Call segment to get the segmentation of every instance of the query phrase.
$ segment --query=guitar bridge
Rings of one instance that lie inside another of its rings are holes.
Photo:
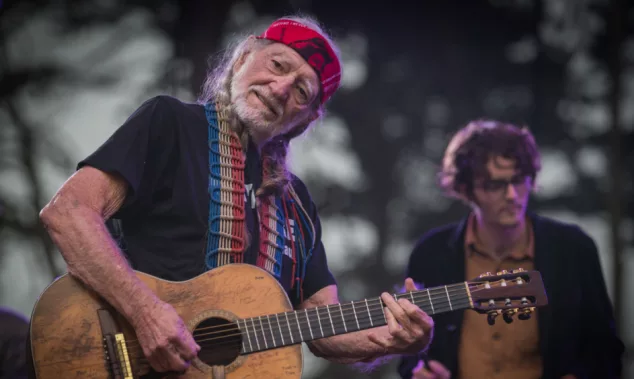
[[[112,374],[114,379],[133,379],[133,374],[126,343],[124,334],[117,332],[116,324],[110,313],[104,309],[99,309],[98,314],[102,331],[104,344],[106,365],[108,369]]]
[[[106,360],[109,366],[110,371],[116,379],[133,379],[132,371],[124,335],[120,333],[114,335],[110,334],[104,337],[104,345],[106,356]]]

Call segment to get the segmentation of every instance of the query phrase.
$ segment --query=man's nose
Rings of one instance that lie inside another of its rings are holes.
[[[295,80],[290,76],[280,76],[274,81],[270,83],[270,87],[273,95],[277,98],[284,101],[288,98],[289,94]]]
[[[512,183],[508,183],[507,185],[506,192],[506,198],[509,199],[513,199],[517,198],[517,192],[515,187]]]

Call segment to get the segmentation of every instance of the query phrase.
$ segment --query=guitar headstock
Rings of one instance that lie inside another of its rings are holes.
[[[548,300],[540,273],[536,271],[527,271],[521,268],[510,271],[503,270],[494,274],[489,272],[481,275],[476,279],[467,282],[470,292],[474,309],[480,313],[486,313],[489,325],[494,325],[496,317],[502,314],[505,322],[511,323],[515,314],[521,320],[527,320],[535,309],[548,304]]]

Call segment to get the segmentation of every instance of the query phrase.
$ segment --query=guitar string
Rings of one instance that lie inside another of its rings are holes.
[[[454,306],[456,306],[468,308],[470,302],[464,299],[458,303],[454,302],[453,301],[452,305],[448,308],[441,305],[437,306],[434,310],[437,308],[439,309],[434,313],[439,313],[444,312],[448,310],[452,310]],[[136,359],[135,364],[138,365],[148,365],[149,363],[146,357],[140,351],[141,355],[131,354],[130,353],[129,358]],[[238,341],[233,341],[229,341],[219,342],[213,342],[212,345],[216,347],[220,345],[227,344],[234,344],[239,350],[242,343],[238,343]],[[224,337],[219,337],[208,339],[200,341],[208,341],[220,339],[225,339],[231,336],[222,336]],[[371,318],[369,317],[364,317],[361,322],[365,322]],[[262,330],[262,338],[266,338],[266,336]],[[482,290],[476,288],[473,290],[477,291]],[[241,329],[235,328],[233,330],[239,330]],[[254,333],[258,331],[255,328]],[[243,333],[239,333],[235,335],[240,335]],[[342,321],[346,322],[345,321],[342,317]],[[301,344],[301,341],[296,342]],[[273,348],[276,348],[275,344]],[[114,366],[118,366],[115,363]],[[317,337],[320,338],[325,338],[323,337]],[[250,351],[254,352],[255,350]],[[239,341],[243,342],[242,340]]]
[[[342,312],[348,316],[352,315],[356,312],[357,306],[353,306],[352,303],[347,302],[338,304],[307,309],[309,314],[309,318],[306,323],[318,322],[318,318],[328,317],[326,312],[330,311],[340,317]],[[447,301],[447,294],[451,297],[457,293],[463,294],[463,296],[468,296],[467,292],[463,284],[461,285],[455,285],[461,287],[445,291],[444,288],[435,294],[427,294],[427,291],[411,292],[414,295],[400,294],[401,297],[410,300],[413,295],[415,303],[421,300],[428,302],[431,296],[433,306],[438,300]],[[234,326],[230,324],[221,325],[199,328],[194,331],[193,336],[199,336],[221,333]],[[384,308],[384,304],[381,298],[375,298],[367,301],[371,312]],[[285,321],[287,315],[294,318],[291,314],[297,314],[299,315],[305,311],[291,311],[268,315],[273,317],[281,315]],[[364,301],[358,301],[356,303],[360,303],[358,313],[367,313]],[[255,322],[256,318],[259,324],[261,318],[255,317],[250,318],[242,319],[236,321],[248,322],[247,321]],[[197,331],[209,330],[219,328],[225,328],[219,331],[208,333],[200,333],[196,334]],[[126,344],[133,346],[138,346],[138,340],[126,340]],[[295,326],[298,323],[292,322]],[[305,316],[300,318],[306,319]],[[325,311],[326,315],[322,315]]]
[[[357,308],[350,303],[340,303],[331,307],[319,307],[318,312],[313,309],[309,317],[301,317],[301,321],[298,321],[296,317],[292,324],[293,326],[297,325],[297,329],[304,330],[305,326],[307,326],[312,329],[314,328],[314,322],[327,317],[331,318],[334,316],[339,321],[344,322],[345,329],[347,327],[345,316],[350,316],[355,313]],[[268,331],[271,334],[274,329],[277,336],[277,330],[281,329],[279,324],[277,329],[270,320],[270,316],[275,317],[274,323],[279,322],[279,315],[267,315],[269,316],[237,320],[244,322],[246,331],[249,335],[254,334],[254,339],[257,338],[258,333],[264,333]],[[227,333],[233,330],[243,330],[240,326],[236,328],[235,324],[226,324],[212,327],[196,329],[193,334],[194,340],[197,337],[207,336],[216,334]],[[379,297],[378,299],[368,301],[368,306],[371,302],[372,306],[371,311],[375,311],[384,307],[382,301]],[[452,303],[447,297],[449,291],[445,291],[445,295],[439,294],[435,294],[434,297],[437,301],[440,297],[444,303]],[[424,297],[422,300],[429,304],[429,296],[425,297],[424,291],[422,291],[413,296],[416,298]],[[286,323],[290,331],[290,321],[283,317],[293,313],[292,311],[287,313],[281,313],[282,317],[282,323]],[[131,348],[141,348],[137,342],[137,340],[130,340],[125,342],[128,343]],[[208,329],[217,329],[221,327],[224,329],[218,331],[207,333],[195,333],[198,331]],[[359,307],[359,312],[363,314],[367,313],[371,309],[364,309],[363,304]],[[443,303],[435,301],[431,301],[431,307],[432,313],[435,309],[434,304],[438,305]],[[469,296],[463,286],[463,288],[464,296]],[[327,326],[330,327],[338,327],[333,323]],[[463,299],[454,299],[454,303],[461,300]],[[280,331],[282,338],[286,335]],[[253,326],[249,326],[249,320]],[[326,310],[326,314],[321,314]],[[403,296],[406,297],[411,298],[411,296]],[[474,289],[474,291],[478,291],[478,289]],[[301,314],[300,310],[297,314]],[[267,323],[268,327],[264,327]],[[457,291],[450,291],[454,293]],[[291,335],[289,331],[289,336]]]
[[[282,329],[282,332],[278,333],[279,329],[274,325],[267,326],[268,322],[263,320],[261,327],[258,320],[255,327],[248,327],[246,331],[233,325],[226,329],[220,332],[205,333],[204,336],[223,334],[223,335],[200,339],[201,335],[195,335],[194,339],[199,346],[203,347],[202,343],[212,341],[240,336],[245,336],[245,332],[249,334],[249,338],[254,338],[253,346],[258,343],[265,345],[262,341],[273,342],[274,337],[269,337],[266,333],[270,335],[275,332],[275,336],[281,336],[290,341],[295,339],[290,336],[299,334],[299,328],[291,329]],[[310,333],[306,326],[313,330],[313,334],[317,334],[319,338],[323,338],[324,334],[329,333],[332,329],[339,330],[341,335],[344,331],[344,324],[352,329],[359,330],[363,329],[356,329],[356,325],[352,324],[340,315],[335,314],[339,312],[333,312],[330,318],[326,315],[320,318],[324,324],[332,318],[332,322],[318,329],[313,320],[312,326],[308,321],[301,326],[302,334],[308,336]],[[444,306],[439,302],[440,309],[435,308],[437,313],[455,308],[469,305],[469,301],[465,299],[458,302],[452,302],[452,307]],[[365,316],[356,318],[360,326],[362,325],[370,327],[374,322],[370,322],[370,319],[375,320],[380,316],[375,314],[371,318],[365,311]],[[137,344],[127,346],[129,351],[138,352],[143,348]],[[371,311],[376,311],[381,308],[375,307]],[[240,341],[246,344],[248,340],[244,339]],[[327,330],[321,335],[319,335],[323,330]],[[277,347],[277,342],[272,344]],[[292,325],[298,325],[295,321]],[[260,339],[256,343],[255,339]],[[382,319],[377,321],[384,322]],[[298,333],[294,333],[296,329]]]
[[[426,302],[429,296],[435,299],[445,298],[447,296],[444,286],[440,288],[435,287],[427,290],[413,291],[402,294],[397,294],[397,296],[411,301],[411,292],[415,298],[423,297]],[[447,285],[450,298],[454,294],[464,292],[466,294],[464,283],[460,284]],[[347,312],[352,310],[352,305],[350,301],[345,303],[333,304],[329,305],[330,309],[333,309],[340,304],[343,311]],[[198,328],[194,331],[196,332],[227,327],[227,325],[217,325],[206,327]],[[290,315],[296,313],[302,313],[305,311],[291,311],[268,315],[272,317],[276,315],[283,317],[287,314],[291,317]],[[377,305],[377,302],[383,303],[379,296],[371,299],[366,299],[369,304],[373,305]],[[326,306],[321,306],[314,308],[309,308],[308,313],[316,313],[315,309],[326,312]],[[359,307],[365,307],[365,304],[363,300],[353,302],[359,304]],[[257,317],[238,319],[237,321],[245,321],[253,319],[257,319]],[[129,340],[126,340],[126,343],[136,342],[139,340],[133,339]],[[357,309],[356,304],[353,308]]]
[[[245,331],[250,338],[251,334],[259,347],[259,343],[258,336],[266,346],[270,340],[273,346],[277,347],[276,336],[281,339],[282,345],[284,345],[284,337],[290,337],[291,342],[294,330],[290,326],[289,320],[283,320],[276,328],[274,324],[280,322],[276,318],[272,323],[269,317],[264,319],[259,318],[256,324],[255,319],[250,319],[253,326],[250,327],[246,321],[242,320],[245,324],[245,330],[240,326],[236,327],[236,324],[224,325],[226,327],[221,331],[209,333],[194,334],[194,338],[196,342],[210,341],[220,338],[229,338],[239,335],[243,335]],[[328,319],[332,320],[330,324],[326,325],[326,328],[334,328],[347,330],[348,325],[352,322],[351,329],[354,329],[354,323],[350,320],[346,320],[345,315],[351,315],[350,311],[341,316],[342,311],[335,309],[329,316],[323,315],[325,324]],[[301,339],[303,329],[305,332],[305,325],[310,328],[309,333],[316,327],[314,324],[314,319],[303,317],[301,321],[296,320],[291,324],[296,327]],[[471,304],[467,297],[459,300],[450,301],[436,302],[436,307],[442,306],[447,302],[450,310],[457,306],[466,306],[465,309]],[[356,322],[365,324],[371,318],[364,315],[370,310],[360,309],[361,313],[364,317],[357,317]],[[204,336],[208,336],[223,333],[226,335],[220,337],[204,339],[195,339]],[[384,307],[372,306],[372,312]],[[142,348],[134,344],[130,344],[130,348]],[[280,328],[284,322],[289,328]],[[238,334],[226,334],[237,330]],[[320,313],[317,321],[320,321],[322,315]],[[320,324],[320,328],[323,336],[323,329]],[[266,333],[272,334],[269,339]],[[252,351],[253,350],[252,343],[250,343]],[[246,344],[246,340],[242,340]]]
[[[151,366],[148,359],[142,353],[139,355],[129,354],[128,358],[132,360],[131,365],[138,369],[142,367],[135,367],[138,366]],[[90,368],[90,367],[103,366],[104,362],[90,365],[87,365],[79,367],[74,367],[75,370]],[[436,312],[439,313],[445,312],[447,311],[452,309],[448,307],[442,307]],[[52,363],[48,363],[47,365],[69,362],[74,360],[66,360]],[[123,366],[119,363],[111,363],[111,366],[119,368]],[[226,343],[214,343],[215,346],[226,344]],[[299,340],[296,344],[302,343]],[[122,370],[127,371],[125,368]],[[322,337],[316,338],[318,339]]]
[[[277,324],[277,318],[282,317],[282,322],[288,324],[285,317],[295,318],[291,325],[298,325],[297,319],[293,316],[296,312],[300,317],[299,323],[302,329],[306,326],[312,328],[311,324],[322,318],[328,317],[329,310],[334,317],[343,318],[340,313],[344,312],[344,316],[350,316],[356,313],[367,313],[368,309],[364,305],[363,301],[356,301],[353,303],[359,303],[358,308],[349,302],[317,307],[317,308],[308,309],[309,317],[305,317],[301,315],[302,311],[291,311],[268,315],[268,317],[274,317]],[[444,302],[451,302],[447,299],[447,295],[451,297],[458,293],[468,297],[464,284],[454,284],[452,290],[445,291],[444,287],[429,289],[430,295],[427,290],[415,291],[397,295],[408,300],[412,299],[410,293],[414,294],[415,302],[422,299],[426,303],[422,305],[431,304],[432,312],[437,307],[433,307],[440,298]],[[264,329],[259,326],[260,320],[264,324],[269,324],[270,322],[266,315],[259,317],[255,317],[236,320],[236,322],[242,321],[245,325],[246,332],[255,333],[261,330],[271,330],[276,329],[274,326]],[[194,338],[209,335],[224,333],[230,330],[237,329],[233,323],[195,329],[193,334]],[[372,300],[368,300],[368,305],[371,305],[371,312],[384,307],[382,300],[379,297]],[[140,347],[137,340],[126,340],[126,343],[133,347]],[[195,333],[206,330],[218,329],[224,328],[215,332],[205,333]],[[469,290],[472,293],[482,289],[474,288]],[[431,295],[432,290],[436,290],[438,293]],[[249,320],[253,326],[254,321],[255,327],[249,325]],[[454,299],[454,302],[462,300],[460,299]],[[429,300],[430,296],[432,300],[430,304]],[[380,303],[381,307],[377,307]]]
[[[436,307],[434,307],[435,313],[439,313],[442,311],[450,310],[451,309],[443,306],[443,302],[438,302],[439,305]],[[128,341],[126,341],[126,348],[129,350],[139,348],[141,348],[141,346],[133,344],[128,344]],[[227,325],[231,327],[222,331],[223,332],[237,331],[241,331],[242,330],[232,325]],[[376,300],[374,306],[370,306],[371,312],[376,311],[383,308],[382,305],[377,307]],[[367,314],[367,310],[362,313],[366,314],[361,320],[365,321],[371,319]],[[260,329],[257,330],[253,329],[254,331],[248,330],[249,335],[252,335]],[[324,316],[320,318],[325,321],[327,316],[319,314],[322,316]],[[49,364],[55,364],[60,362],[50,362]],[[210,340],[212,339],[204,339],[200,342]],[[236,336],[242,334],[241,332],[234,335]],[[317,321],[317,319],[313,319],[313,322]],[[444,303],[448,303],[445,299]],[[368,301],[369,305],[372,301]],[[307,325],[310,326],[310,325],[307,321]],[[212,333],[215,334],[222,332]],[[61,361],[62,363],[66,361]],[[309,311],[310,313],[310,308]],[[132,340],[135,341],[137,340]]]
[[[443,287],[432,288],[425,290],[416,291],[412,291],[412,293],[417,293],[413,296],[416,298],[419,297],[424,296],[429,293],[430,295],[434,289],[435,290],[441,293],[444,288],[444,285]],[[472,293],[478,291],[484,290],[487,288],[478,288],[477,286],[486,282],[482,281],[481,283],[475,282],[465,282],[469,285],[471,294]],[[439,306],[435,307],[434,308],[435,312],[433,313],[438,313],[443,312],[449,310],[451,310],[451,306],[450,308]],[[461,288],[464,287],[464,281],[462,284],[458,284],[450,285],[447,286],[447,289],[451,287],[456,287],[460,286]],[[380,298],[377,299],[368,301],[368,303],[372,302],[373,303],[377,302],[377,301],[382,304],[382,302]],[[370,319],[370,317],[363,317],[361,322],[364,322]],[[517,281],[514,279],[506,281],[511,283]],[[256,328],[254,328],[252,333],[258,333],[257,332]],[[211,338],[213,339],[208,339],[202,340],[200,341],[208,341],[216,338]],[[307,320],[306,322],[310,328],[310,321]],[[398,295],[405,297],[407,293]],[[233,327],[233,330],[239,330],[241,329],[237,328]],[[434,295],[434,297],[444,297],[442,296]],[[208,328],[204,328],[205,329],[210,329],[215,327],[210,327]],[[143,360],[145,358],[144,356],[139,359]],[[251,333],[248,329],[247,327],[247,333]],[[324,307],[318,307],[322,310],[323,310]],[[373,307],[374,310],[379,309]],[[342,316],[342,319],[345,323],[345,321]],[[131,340],[132,342],[137,341],[135,340]],[[263,333],[265,332],[261,330],[259,330]],[[58,363],[56,362],[54,363],[49,363],[52,364]],[[468,301],[467,303],[464,305],[468,305]],[[361,312],[365,314],[367,312]],[[226,338],[228,336],[226,336],[222,338]],[[230,344],[233,341],[229,341]],[[135,347],[133,344],[131,347]],[[226,328],[224,331],[227,332]],[[257,338],[257,335],[254,337]],[[455,301],[453,304],[455,305]],[[202,330],[202,328],[198,330]],[[266,338],[265,336],[262,337]],[[438,308],[438,310],[435,309]],[[337,315],[334,316],[337,317]],[[372,304],[375,305],[377,304]],[[381,308],[383,307],[382,305]],[[245,320],[247,319],[242,319]],[[268,329],[271,330],[273,329]],[[290,331],[289,334],[290,336]],[[243,333],[238,333],[241,334]]]

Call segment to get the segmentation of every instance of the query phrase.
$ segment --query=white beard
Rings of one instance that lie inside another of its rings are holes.
[[[247,65],[245,64],[235,73],[231,81],[230,90],[231,101],[235,112],[239,120],[246,128],[252,136],[263,142],[278,134],[283,130],[288,130],[299,124],[300,119],[303,115],[299,114],[287,121],[288,125],[281,125],[282,121],[280,116],[275,121],[271,122],[265,119],[261,109],[254,107],[248,103],[247,98],[250,92],[251,88],[238,88],[237,83],[239,83],[244,70]],[[268,91],[264,88],[255,88],[260,90],[260,93],[264,96],[268,96]],[[282,107],[276,111],[279,116],[283,111]]]
[[[248,90],[241,93],[236,87],[237,78],[234,77],[231,84],[231,100],[233,104],[233,108],[240,122],[243,123],[247,130],[256,137],[268,139],[271,132],[275,129],[275,125],[263,118],[262,111],[250,105],[247,100]],[[235,74],[238,76],[239,72]]]

